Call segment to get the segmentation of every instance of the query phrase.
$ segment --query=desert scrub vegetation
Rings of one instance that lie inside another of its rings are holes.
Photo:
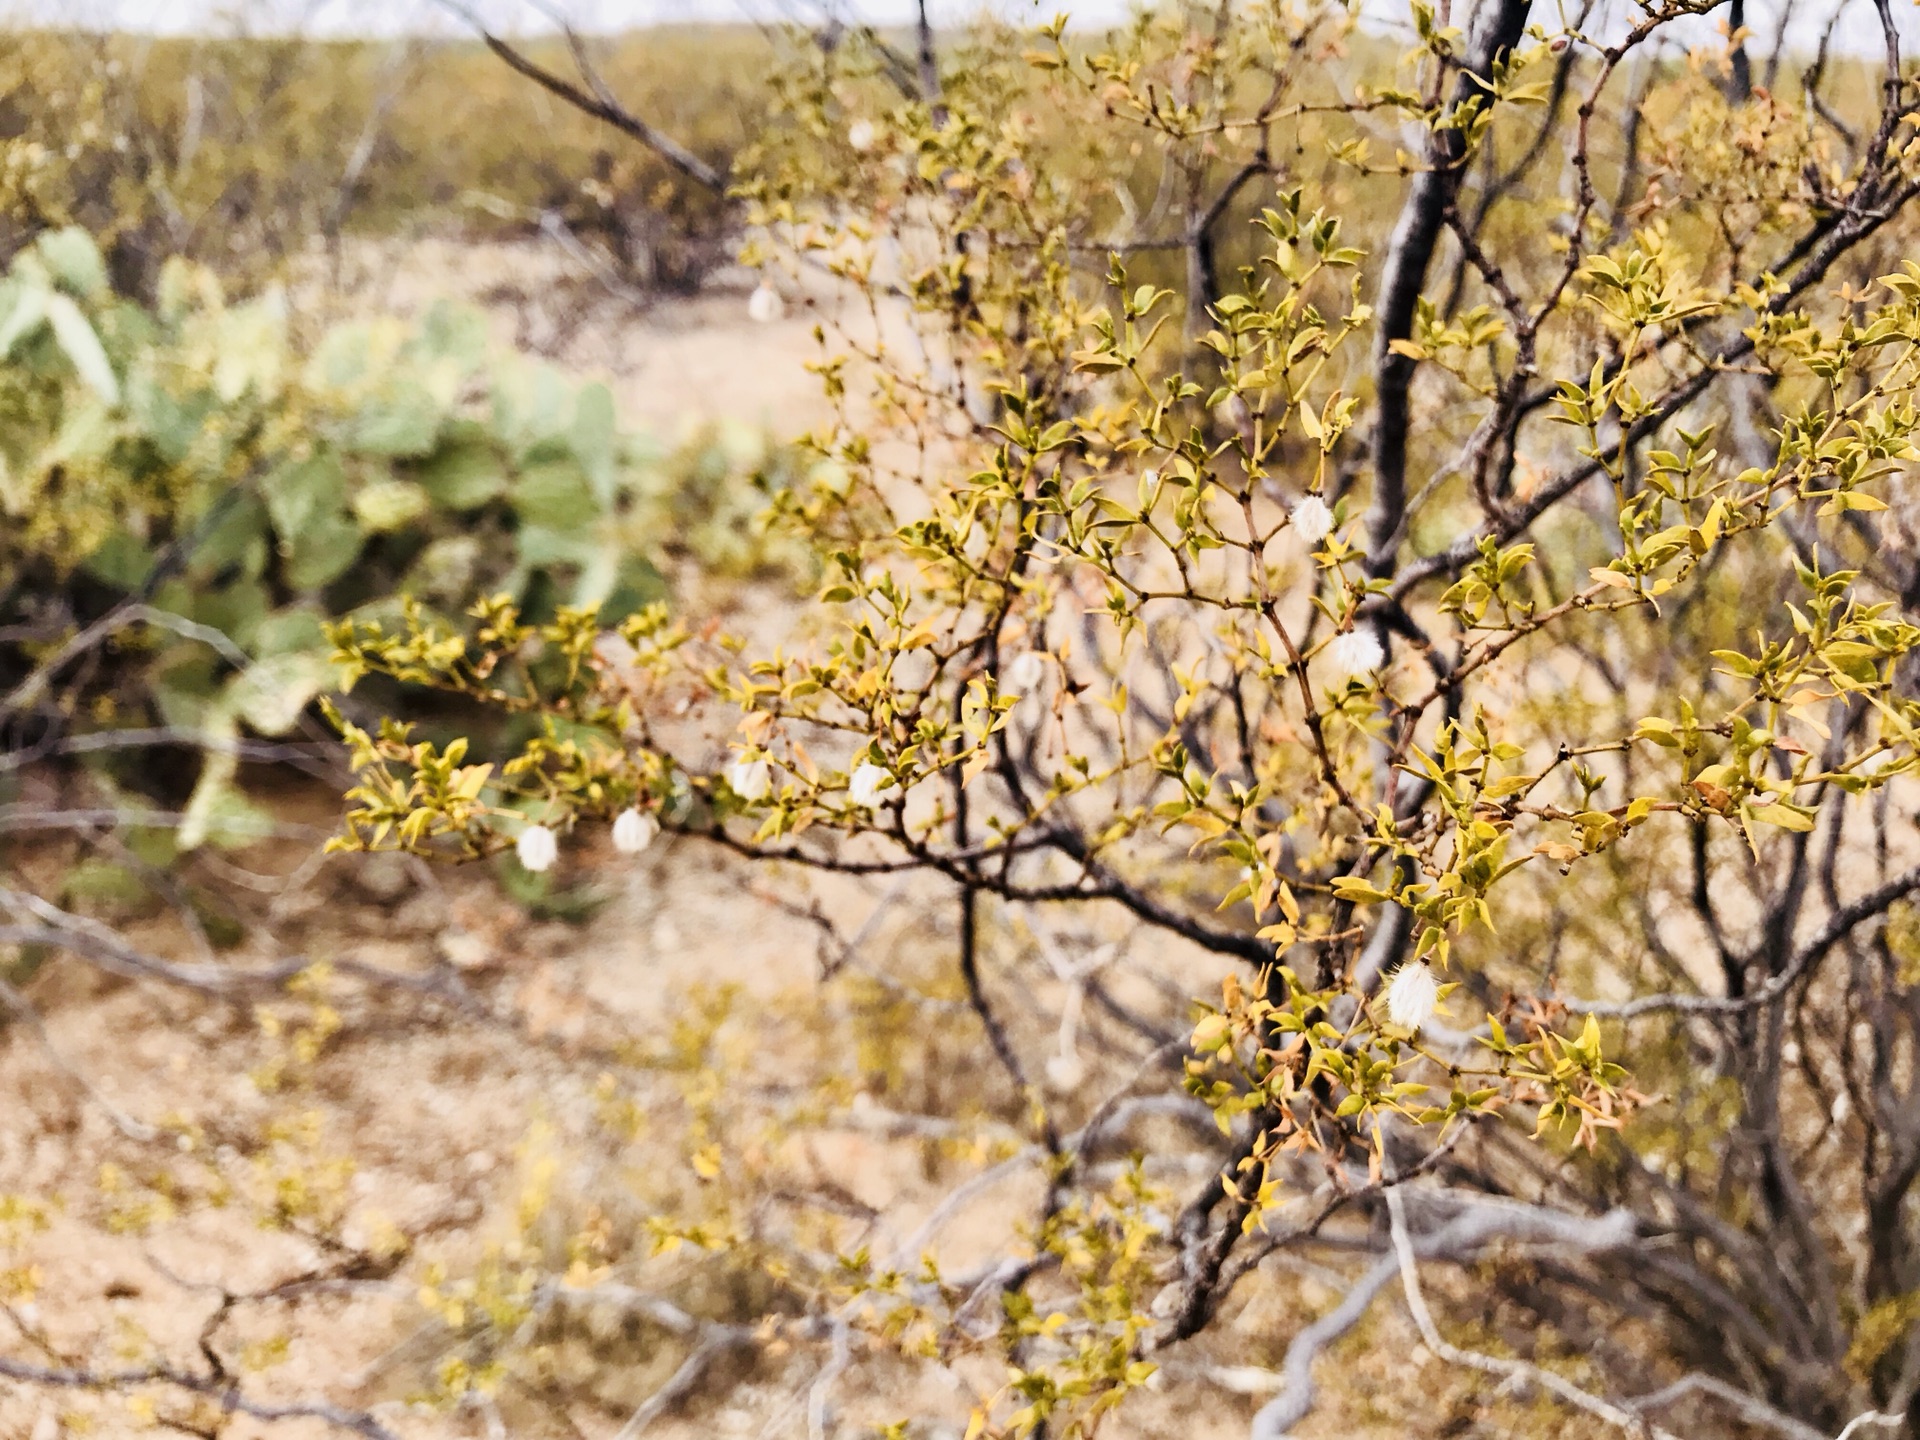
[[[721,193],[518,80],[476,41],[401,39],[390,44],[305,37],[175,38],[9,28],[0,31],[0,248],[8,256],[43,230],[79,224],[98,237],[119,288],[150,301],[169,257],[193,258],[248,289],[283,275],[287,265],[351,239],[437,232],[477,236],[524,235],[559,229],[585,243],[629,285],[670,290],[692,288],[730,258],[728,208]],[[752,78],[769,64],[772,47],[750,26],[662,30],[596,49],[606,80],[673,128],[691,155],[721,171],[762,123],[762,91]],[[535,57],[553,61],[565,51],[536,45]]]
[[[414,1429],[1009,1436],[1412,1433],[1849,1436],[1911,1429],[1920,1376],[1915,1122],[1914,531],[1920,272],[1910,260],[1920,116],[1891,10],[1872,57],[1785,53],[1707,0],[1551,14],[1518,0],[1413,9],[1403,32],[1318,1],[1149,8],[1113,31],[793,29],[719,200],[762,276],[751,314],[808,313],[828,413],[751,505],[806,604],[728,583],[729,550],[675,539],[698,583],[629,607],[586,561],[537,593],[475,572],[463,597],[361,564],[376,591],[323,617],[336,686],[275,690],[299,725],[322,716],[344,742],[346,812],[326,849],[406,899],[434,959],[367,958],[338,922],[184,965],[29,887],[3,891],[23,965],[96,968],[247,1015],[248,1109],[220,1138],[90,1101],[144,1164],[115,1159],[86,1197],[90,1222],[148,1235],[219,1205],[261,1217],[304,1247],[264,1284],[202,1283],[198,1342],[149,1321],[110,1363],[24,1323],[0,1370],[26,1387],[131,1400],[136,1418],[215,1432],[234,1415],[395,1435]],[[69,277],[85,242],[61,230],[19,261],[22,370],[111,415],[130,407],[111,332]],[[538,54],[489,38],[505,71],[714,192],[712,167],[566,35]],[[402,1077],[483,1133],[491,1213],[447,1195],[397,1220],[354,1196],[353,1172],[431,1165]],[[314,1312],[323,1293],[414,1317],[377,1363],[283,1380],[269,1315]],[[488,862],[549,915],[606,913],[651,968],[617,986],[598,955],[521,921],[461,862]],[[83,631],[67,622],[10,695],[78,695]],[[12,1287],[41,1303],[28,1245],[46,1206],[22,1196]],[[355,432],[324,410],[299,422],[352,458]],[[540,390],[496,377],[496,418]],[[726,487],[681,514],[741,514]],[[428,488],[396,460],[373,483]]]
[[[792,461],[748,429],[697,435],[675,449],[619,431],[606,387],[574,384],[549,366],[494,350],[480,314],[441,304],[412,326],[385,319],[339,323],[301,347],[279,289],[230,303],[213,273],[185,259],[169,262],[152,307],[119,296],[87,231],[45,231],[0,281],[4,349],[0,565],[0,731],[7,737],[6,774],[68,755],[98,759],[98,779],[183,804],[178,844],[257,834],[271,819],[251,812],[232,782],[242,759],[296,755],[307,708],[330,681],[327,621],[414,606],[457,616],[479,590],[538,614],[624,615],[667,593],[662,570],[701,564],[714,575],[750,576],[794,559],[755,534],[751,499],[791,483]]]
[[[1849,123],[1821,99],[1816,65],[1797,97],[1756,88],[1744,37],[1672,64],[1660,38],[1700,9],[1677,4],[1584,31],[1493,0],[1453,17],[1416,6],[1411,48],[1388,54],[1340,7],[1159,8],[1099,45],[981,28],[929,69],[880,46],[804,50],[738,180],[773,286],[825,268],[856,297],[822,313],[822,374],[842,413],[809,440],[848,480],[782,495],[778,521],[819,546],[828,578],[806,640],[769,653],[648,618],[597,664],[584,620],[538,625],[489,604],[486,643],[341,626],[347,674],[386,674],[551,720],[508,761],[483,768],[394,727],[346,730],[362,777],[347,843],[479,856],[513,848],[536,871],[595,826],[657,823],[740,853],[834,874],[915,874],[951,887],[957,965],[989,1056],[1019,1094],[1046,1196],[998,1271],[863,1273],[837,1318],[936,1364],[985,1344],[1006,1367],[977,1382],[974,1433],[1089,1433],[1276,1253],[1365,1242],[1332,1221],[1350,1213],[1385,1253],[1325,1318],[1297,1332],[1256,1436],[1287,1434],[1312,1411],[1312,1360],[1396,1283],[1429,1353],[1627,1431],[1727,1422],[1811,1435],[1901,1420],[1916,1379],[1886,1318],[1905,1292],[1906,1227],[1881,1206],[1912,1182],[1893,1132],[1908,1079],[1899,917],[1920,873],[1879,801],[1910,769],[1907,474],[1918,280],[1899,263],[1911,120],[1893,23],[1879,112]],[[1029,911],[1092,914],[1239,962],[1192,1018],[1133,1015],[1134,1041],[1092,1066],[1070,1041],[1046,1061],[1007,1029],[1028,993],[994,994],[984,936]],[[1585,1373],[1448,1340],[1421,1290],[1421,1260],[1476,1258],[1501,1235],[1537,1246],[1539,1313],[1661,1325],[1679,1372]],[[1082,1173],[1080,1147],[1129,1096],[1166,1091],[1206,1106],[1231,1148],[1227,1164],[1175,1204],[1130,1206]],[[557,685],[521,684],[508,658],[557,651],[582,658]],[[906,335],[842,322],[862,302],[908,309]],[[1856,1188],[1831,1200],[1840,1153]]]

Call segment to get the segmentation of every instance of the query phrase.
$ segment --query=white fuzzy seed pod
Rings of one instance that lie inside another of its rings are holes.
[[[770,793],[772,782],[771,768],[766,760],[742,758],[728,766],[724,776],[729,786],[741,799],[751,802],[762,800]]]
[[[1438,1004],[1438,981],[1425,961],[1415,960],[1402,964],[1389,986],[1387,1000],[1389,1016],[1394,1024],[1416,1031],[1430,1020]]]
[[[1355,629],[1337,636],[1327,645],[1326,654],[1330,664],[1341,676],[1352,677],[1365,676],[1378,669],[1385,660],[1384,649],[1371,629]]]
[[[557,838],[553,830],[543,824],[533,824],[523,830],[516,843],[516,854],[519,862],[528,872],[541,873],[546,871],[555,863],[558,853]]]
[[[757,323],[770,323],[782,318],[785,308],[783,298],[770,282],[762,281],[751,294],[748,303],[748,312],[750,319]]]
[[[870,809],[897,798],[901,793],[901,788],[893,775],[883,767],[871,762],[864,762],[856,768],[849,779],[848,794],[851,804]]]
[[[1291,525],[1301,539],[1311,546],[1316,546],[1333,532],[1335,518],[1326,503],[1318,495],[1308,495],[1296,504],[1291,513]]]
[[[659,822],[651,815],[634,808],[628,808],[617,817],[612,828],[612,840],[616,850],[623,854],[636,855],[647,849],[659,832]]]

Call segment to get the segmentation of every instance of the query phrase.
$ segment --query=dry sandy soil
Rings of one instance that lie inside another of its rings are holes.
[[[387,857],[317,857],[337,810],[310,787],[266,796],[295,832],[242,854],[200,856],[181,877],[241,928],[218,967],[263,967],[297,955],[334,963],[295,992],[210,995],[60,959],[11,972],[46,1027],[14,1022],[0,1041],[0,1354],[110,1367],[164,1357],[192,1366],[205,1324],[231,1298],[328,1275],[278,1298],[242,1300],[214,1339],[222,1355],[251,1359],[250,1393],[369,1407],[404,1436],[633,1436],[629,1418],[690,1354],[690,1341],[611,1306],[583,1305],[542,1332],[546,1369],[513,1368],[496,1404],[447,1409],[415,1403],[461,1346],[454,1328],[423,1306],[422,1288],[546,1246],[541,1263],[562,1272],[569,1243],[586,1279],[667,1294],[706,1319],[755,1315],[751,1257],[682,1248],[651,1258],[635,1231],[648,1206],[712,1215],[730,1209],[717,1187],[812,1186],[818,1241],[892,1253],[948,1194],[1019,1143],[1018,1108],[995,1081],[979,1028],[957,999],[949,897],[845,882],[825,888],[767,875],[692,842],[663,842],[635,862],[573,845],[561,887],[590,876],[598,901],[573,921],[535,918],[482,869],[439,871]],[[609,378],[630,421],[668,433],[721,414],[794,432],[817,419],[808,318],[751,326],[742,288],[639,309],[579,278],[562,288],[539,253],[424,246],[397,268],[370,257],[357,294],[406,306],[445,290],[488,303],[504,337],[544,349],[572,370]],[[963,1389],[856,1347],[838,1385],[814,1389],[831,1352],[796,1325],[715,1367],[645,1428],[657,1436],[864,1436],[906,1417],[915,1436],[957,1439],[969,1405]],[[1102,1434],[1199,1440],[1242,1434],[1289,1338],[1337,1297],[1341,1275],[1308,1268],[1249,1285],[1207,1349],[1171,1363],[1167,1381]],[[1302,1437],[1515,1433],[1486,1421],[1457,1380],[1421,1365],[1403,1314],[1386,1305],[1335,1356],[1401,1354],[1395,1373],[1340,1383]],[[0,1437],[140,1434],[153,1417],[114,1397],[0,1384]],[[981,1193],[929,1241],[951,1269],[997,1252],[1034,1209],[1029,1173]],[[1016,1028],[1029,1054],[1045,1055],[1060,996],[1030,935],[999,918],[989,984],[1032,986]],[[1111,1061],[1054,1097],[1070,1126],[1145,1047],[1091,1014],[1082,1043]],[[194,938],[164,906],[101,910],[151,952],[196,962]],[[57,897],[67,850],[13,845],[9,884]],[[1170,1017],[1178,1011],[1135,956],[1115,968],[1115,992]],[[1202,1143],[1173,1130],[1161,1139],[1189,1158],[1154,1177],[1179,1194],[1213,1163]],[[688,1047],[740,1065],[741,1095],[704,1096]],[[860,947],[850,961],[788,906],[811,895]],[[1212,982],[1204,964],[1155,951],[1153,968],[1202,994]],[[265,1425],[236,1417],[227,1436],[328,1434],[318,1421]],[[341,1270],[340,1243],[377,1253],[396,1234],[406,1246],[382,1264]],[[734,1016],[704,1040],[694,1033],[723,992]],[[160,1419],[201,1426],[171,1394],[159,1400]],[[717,1179],[700,1175],[700,1151],[724,1140]],[[939,1113],[948,1125],[914,1131],[901,1112]],[[1061,938],[1084,953],[1101,935]]]
[[[633,296],[582,270],[550,247],[531,244],[477,246],[430,238],[402,248],[371,246],[348,252],[336,284],[301,300],[300,310],[409,314],[447,297],[481,306],[492,318],[498,339],[523,351],[544,355],[571,371],[609,382],[624,424],[672,441],[688,430],[718,419],[763,426],[782,436],[797,434],[826,418],[818,380],[804,366],[820,352],[812,336],[814,314],[797,303],[775,322],[756,324],[748,318],[747,296],[754,277],[740,271],[722,273],[699,296]],[[784,286],[795,299],[828,300],[819,287],[804,293],[790,283]]]

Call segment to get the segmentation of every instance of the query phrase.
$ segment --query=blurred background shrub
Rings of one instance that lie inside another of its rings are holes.
[[[478,237],[528,233],[558,223],[587,238],[634,284],[688,290],[729,259],[728,202],[634,144],[515,76],[477,42],[328,42],[309,38],[180,39],[19,30],[0,33],[0,259],[9,258],[47,229],[80,224],[98,236],[118,289],[152,301],[167,257],[189,256],[244,282],[258,283],[294,259],[339,243],[343,236],[451,231]],[[596,47],[596,66],[622,96],[722,171],[762,121],[773,42],[749,26],[647,31]],[[563,45],[529,52],[565,70]]]
[[[576,384],[542,363],[492,350],[481,315],[443,302],[411,325],[388,317],[340,323],[299,344],[278,288],[231,303],[210,269],[180,258],[163,265],[151,305],[116,292],[101,250],[83,229],[44,231],[0,281],[0,659],[7,774],[39,758],[81,753],[186,809],[179,844],[259,832],[233,784],[248,738],[292,735],[328,678],[325,618],[392,611],[409,599],[456,616],[477,596],[506,594],[535,618],[567,605],[623,614],[666,592],[661,565],[745,578],[785,563],[756,520],[769,493],[791,482],[794,456],[746,426],[711,427],[673,448],[620,432],[606,386]],[[137,730],[146,743],[127,751],[86,738]]]

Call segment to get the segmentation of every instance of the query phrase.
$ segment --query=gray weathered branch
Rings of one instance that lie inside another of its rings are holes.
[[[1570,1254],[1591,1254],[1620,1249],[1634,1241],[1639,1226],[1631,1212],[1619,1208],[1598,1216],[1581,1216],[1542,1207],[1488,1201],[1469,1205],[1434,1232],[1412,1239],[1413,1252],[1424,1259],[1467,1260],[1497,1240],[1513,1240],[1557,1245]],[[1362,1320],[1375,1297],[1400,1274],[1401,1260],[1391,1253],[1378,1260],[1353,1287],[1337,1307],[1294,1337],[1281,1367],[1286,1387],[1254,1416],[1250,1440],[1283,1440],[1312,1409],[1317,1395],[1311,1369],[1318,1355]],[[1388,1190],[1397,1202],[1400,1191]]]

